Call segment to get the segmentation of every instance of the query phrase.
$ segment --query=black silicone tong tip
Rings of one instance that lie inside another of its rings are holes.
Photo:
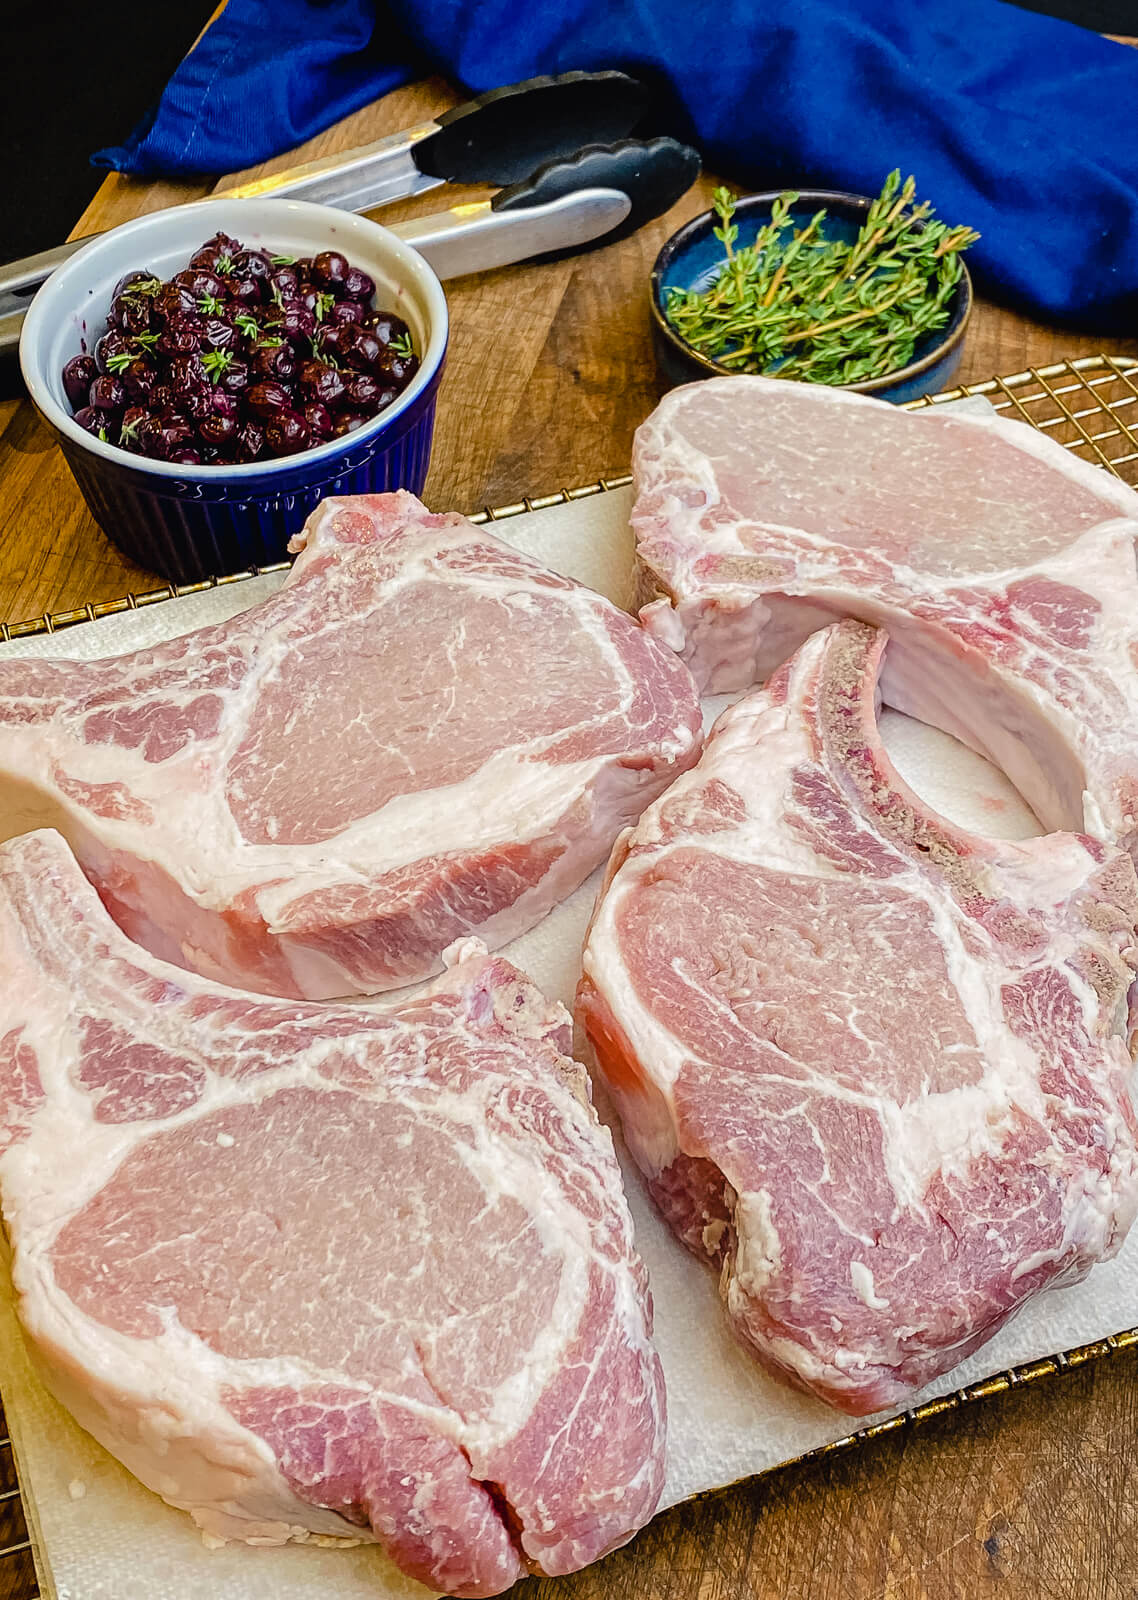
[[[585,188],[609,188],[623,191],[631,199],[631,210],[623,222],[611,231],[585,245],[533,259],[553,260],[591,250],[628,236],[644,224],[661,215],[683,196],[700,174],[701,162],[697,151],[665,136],[646,142],[626,140],[606,146],[596,145],[581,149],[572,158],[548,162],[524,180],[500,191],[492,200],[492,209],[499,211],[542,204]]]
[[[452,182],[510,185],[528,177],[539,164],[572,154],[586,144],[606,144],[625,137],[642,117],[648,102],[648,90],[637,80],[619,71],[573,72],[551,77],[539,77],[487,93],[439,117],[440,130],[413,145],[413,159],[423,173]]]

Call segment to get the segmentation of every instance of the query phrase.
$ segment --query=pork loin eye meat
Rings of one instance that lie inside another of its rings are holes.
[[[616,836],[698,753],[700,714],[693,680],[672,654],[604,598],[544,568],[456,515],[432,516],[412,495],[324,500],[299,537],[300,555],[283,589],[231,620],[125,657],[91,662],[20,660],[0,663],[0,822],[8,836],[35,826],[59,826],[123,930],[162,958],[249,989],[314,999],[394,987],[438,971],[442,949],[471,932],[497,946],[535,924],[604,860]]]
[[[913,1390],[960,1362],[1038,1290],[1076,1280],[1121,1244],[1138,1200],[1127,1034],[1138,887],[1130,857],[1119,848],[1072,833],[1001,843],[969,835],[928,810],[893,770],[876,728],[875,689],[886,635],[852,620],[814,634],[767,686],[720,716],[700,764],[654,804],[617,849],[586,945],[578,1012],[654,1200],[683,1242],[718,1270],[726,1311],[738,1335],[773,1370],[854,1414],[906,1403]]]
[[[592,1113],[584,1071],[568,1058],[569,1017],[510,964],[466,940],[443,975],[415,998],[381,1010],[345,1009],[243,995],[149,957],[116,930],[58,834],[42,830],[0,847],[0,1188],[23,1327],[55,1392],[81,1423],[145,1483],[214,1534],[264,1544],[312,1533],[378,1541],[404,1571],[439,1590],[474,1596],[497,1594],[529,1570],[565,1574],[621,1543],[653,1513],[663,1484],[664,1384],[651,1341],[651,1308],[610,1137]]]
[[[1006,772],[1047,828],[1088,831],[1138,846],[1138,583],[1135,565],[1138,493],[1026,424],[988,415],[905,412],[886,403],[810,385],[739,376],[673,390],[638,432],[635,448],[637,499],[633,520],[647,584],[666,596],[641,612],[645,625],[681,652],[704,689],[744,689],[762,681],[816,629],[847,615],[887,628],[891,637],[882,686],[887,703],[960,739]]]

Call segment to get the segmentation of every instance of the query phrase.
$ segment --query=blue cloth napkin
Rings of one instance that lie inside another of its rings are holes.
[[[432,66],[476,93],[541,73],[620,66],[661,89],[673,131],[695,142],[709,167],[750,188],[815,185],[875,194],[893,166],[916,176],[919,191],[946,221],[969,224],[983,234],[968,258],[984,288],[1038,313],[1121,335],[1138,332],[1138,53],[1078,27],[992,0],[650,0],[390,0],[233,0],[175,74],[151,120],[124,145],[94,158],[126,172],[224,173],[291,147],[352,110]]]
[[[102,149],[92,156],[92,164],[146,177],[218,175],[250,166],[292,148],[390,90],[430,70],[387,15],[380,21],[372,0],[232,0],[181,63],[156,106],[122,146]]]

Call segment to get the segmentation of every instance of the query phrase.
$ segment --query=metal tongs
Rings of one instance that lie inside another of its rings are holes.
[[[369,211],[448,182],[502,184],[495,197],[392,226],[392,230],[424,256],[441,279],[609,243],[662,213],[684,193],[699,173],[700,161],[695,151],[667,137],[644,142],[626,138],[645,110],[648,94],[639,81],[616,71],[537,78],[486,94],[430,121],[362,147],[217,192],[216,198],[272,197],[302,199],[357,212]],[[83,237],[0,268],[0,355],[15,351],[26,304],[44,279],[88,241]]]

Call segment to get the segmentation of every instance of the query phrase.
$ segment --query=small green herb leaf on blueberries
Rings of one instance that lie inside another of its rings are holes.
[[[216,385],[234,360],[233,352],[228,350],[217,350],[206,353],[201,356],[202,365],[212,383]]]

